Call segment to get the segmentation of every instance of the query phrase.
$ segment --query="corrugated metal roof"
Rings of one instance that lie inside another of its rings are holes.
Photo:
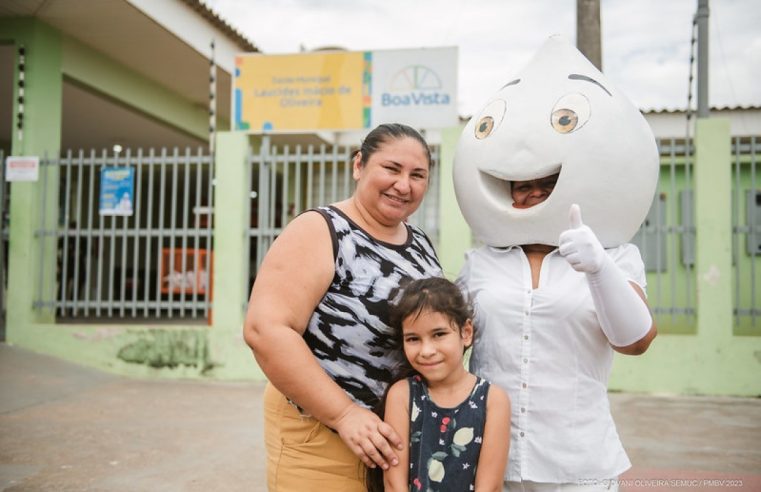
[[[201,0],[180,0],[197,12],[239,44],[245,51],[258,52],[260,51],[253,42],[246,37],[224,19]]]
[[[761,111],[761,106],[753,105],[739,105],[737,106],[714,106],[710,108],[710,111]],[[640,112],[645,115],[652,114],[681,114],[685,113],[685,109],[663,108],[657,109],[652,108],[648,109],[640,109]],[[473,115],[459,115],[460,123],[466,123]],[[697,111],[693,109],[693,114]]]
[[[739,105],[735,106],[714,106],[710,107],[710,111],[740,111],[761,110],[761,106],[753,105]],[[641,111],[645,114],[670,114],[685,113],[686,109],[682,108],[675,109],[673,108],[662,108],[658,109],[653,108],[649,109],[642,109]],[[692,112],[696,112],[695,108]]]

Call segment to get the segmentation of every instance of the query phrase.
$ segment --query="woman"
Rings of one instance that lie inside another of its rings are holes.
[[[647,350],[657,333],[644,293],[645,277],[644,267],[637,248],[629,243],[605,250],[592,230],[582,223],[579,205],[571,205],[569,229],[561,233],[558,247],[545,244],[527,244],[502,248],[483,247],[470,252],[458,282],[473,296],[477,308],[475,318],[479,333],[470,362],[471,371],[495,382],[508,391],[513,403],[512,448],[504,491],[540,492],[618,490],[617,477],[631,465],[618,437],[608,406],[606,388],[614,351],[629,355],[641,355]],[[556,186],[558,175],[543,178],[512,182],[513,208],[530,209],[546,201]]]
[[[573,45],[555,36],[545,43],[528,65],[488,100],[480,114],[473,117],[462,132],[454,161],[455,189],[462,212],[482,246],[469,252],[459,280],[473,299],[475,335],[470,370],[506,390],[512,402],[511,442],[504,489],[525,492],[576,492],[594,490],[617,490],[617,477],[631,466],[610,412],[606,389],[615,353],[637,355],[645,352],[658,332],[644,295],[646,284],[645,268],[637,247],[630,242],[646,215],[658,183],[659,157],[653,134],[641,112],[597,69]]]
[[[418,278],[441,275],[441,268],[431,243],[422,231],[404,222],[419,206],[428,187],[431,162],[429,147],[417,131],[403,124],[383,124],[369,133],[352,161],[356,190],[350,199],[304,213],[294,219],[275,241],[263,261],[252,291],[244,329],[245,339],[269,382],[265,392],[265,438],[268,455],[268,485],[270,491],[364,491],[364,465],[386,468],[399,463],[392,447],[400,447],[401,440],[394,430],[372,412],[402,358],[394,349],[388,325],[388,303],[397,293],[400,281],[405,277]]]

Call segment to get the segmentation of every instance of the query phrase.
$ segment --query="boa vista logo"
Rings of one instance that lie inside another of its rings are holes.
[[[423,65],[410,65],[395,73],[388,85],[388,91],[381,94],[381,105],[385,107],[390,106],[428,106],[449,105],[451,100],[450,95],[442,90],[442,83],[438,74],[432,69]]]

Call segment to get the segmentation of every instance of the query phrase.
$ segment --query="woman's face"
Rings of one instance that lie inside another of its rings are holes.
[[[511,185],[511,194],[513,201],[513,207],[521,209],[526,209],[543,202],[547,199],[554,189],[560,174],[554,174],[543,178],[526,181],[513,181]]]
[[[399,224],[416,211],[426,192],[429,179],[429,164],[425,151],[419,142],[409,136],[389,141],[381,145],[369,158],[363,167],[358,154],[353,163],[353,176],[357,184],[355,195],[366,209],[370,211],[376,220],[385,225],[391,226]]]

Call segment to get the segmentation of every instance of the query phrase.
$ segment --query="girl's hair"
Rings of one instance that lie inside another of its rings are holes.
[[[425,311],[429,311],[443,314],[455,324],[459,333],[468,320],[473,318],[472,309],[459,288],[449,280],[438,276],[410,281],[402,286],[402,291],[397,300],[390,308],[390,325],[393,331],[394,345],[398,350],[403,351],[403,322],[411,316],[415,318]],[[385,404],[389,388],[396,382],[416,373],[405,357],[403,365],[399,367],[375,411],[382,419],[385,415]],[[366,484],[369,492],[383,492],[384,487],[383,476],[383,470],[379,467],[366,469]]]
[[[397,302],[391,307],[390,316],[390,325],[393,329],[395,340],[401,348],[403,339],[402,332],[402,325],[404,320],[411,316],[415,318],[425,311],[437,312],[447,316],[457,327],[459,332],[468,319],[472,319],[473,315],[472,309],[459,288],[452,282],[442,277],[431,277],[412,281],[405,285]]]
[[[357,152],[361,152],[361,157],[360,161],[363,167],[366,165],[369,159],[382,145],[401,138],[412,138],[421,144],[426,155],[429,169],[433,166],[430,149],[427,143],[420,133],[412,127],[398,123],[390,123],[388,124],[382,124],[373,129],[365,138],[362,142],[360,148]]]

